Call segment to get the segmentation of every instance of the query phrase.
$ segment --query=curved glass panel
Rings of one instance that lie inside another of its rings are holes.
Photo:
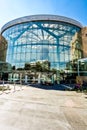
[[[14,68],[15,65],[15,69],[26,69],[26,64],[31,65],[33,66],[33,70],[34,70],[34,64],[38,63],[36,62],[44,63],[46,60],[50,65],[50,70],[54,69],[59,70],[65,70],[70,62],[73,60],[72,51],[73,49],[72,44],[74,38],[75,40],[75,36],[80,30],[80,28],[74,25],[73,25],[66,23],[61,22],[43,21],[40,21],[36,22],[29,22],[16,25],[11,27],[4,31],[2,35],[4,36],[8,43],[8,45],[6,53],[6,62],[10,63]],[[79,51],[80,52],[81,52],[80,48]],[[44,66],[44,65],[45,64],[41,65]],[[67,68],[70,69],[70,68],[71,67]],[[43,70],[44,69],[40,70],[43,71]],[[80,56],[79,59],[81,56],[80,54]]]

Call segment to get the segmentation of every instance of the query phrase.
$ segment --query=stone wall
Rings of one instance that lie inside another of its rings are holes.
[[[87,27],[82,28],[82,32],[81,30],[82,36],[82,40],[83,52],[83,57],[86,58],[87,58]]]

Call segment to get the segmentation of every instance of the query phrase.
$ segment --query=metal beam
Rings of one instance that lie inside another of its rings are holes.
[[[53,33],[46,28],[44,27],[39,23],[34,23],[43,30],[47,32],[47,33],[51,35],[57,39],[59,37]]]

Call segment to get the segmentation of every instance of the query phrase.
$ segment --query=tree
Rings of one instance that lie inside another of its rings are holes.
[[[29,63],[25,63],[25,65],[24,69],[27,70],[31,70],[31,64]]]
[[[44,61],[42,64],[42,69],[44,72],[49,71],[50,71],[50,62],[48,61]]]
[[[16,70],[16,67],[14,66],[13,65],[12,70]]]
[[[40,71],[41,73],[42,69],[42,65],[39,61],[37,62],[36,63],[36,71]]]

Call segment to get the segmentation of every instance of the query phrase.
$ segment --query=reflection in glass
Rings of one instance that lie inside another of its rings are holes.
[[[6,56],[5,58],[3,53],[2,55],[0,52],[0,57],[4,57],[0,59],[2,59],[10,64],[14,67],[15,65],[15,69],[22,69],[24,70],[29,69],[31,68],[31,72],[33,70],[38,71],[41,70],[41,72],[47,69],[47,71],[51,71],[56,69],[56,71],[61,70],[65,71],[66,70],[73,70],[73,64],[75,60],[75,63],[77,59],[82,57],[81,42],[75,39],[78,39],[78,33],[80,30],[80,28],[74,25],[67,23],[47,21],[39,21],[37,22],[28,22],[16,25],[13,25],[15,26],[9,28],[2,33],[3,37],[5,37],[5,38],[8,43],[9,44],[4,45],[7,47],[5,53],[6,53],[5,56]],[[50,65],[51,66],[47,68],[42,65],[41,66],[39,65],[45,62],[48,62]],[[35,69],[35,65],[37,65],[39,66],[39,70]],[[32,66],[29,68],[28,64],[29,65]],[[72,65],[71,63],[72,61]]]

